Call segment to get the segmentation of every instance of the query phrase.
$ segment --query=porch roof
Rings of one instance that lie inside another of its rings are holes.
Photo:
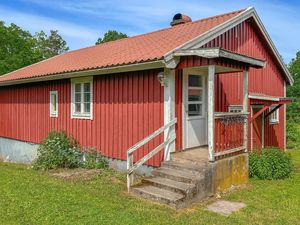
[[[265,66],[266,62],[265,60],[260,59],[234,52],[226,50],[222,48],[205,48],[195,49],[179,50],[175,51],[172,55],[172,57],[176,58],[177,57],[178,58],[182,56],[196,56],[209,59],[219,59],[217,58],[227,59],[238,62],[244,64],[249,67],[262,68]]]

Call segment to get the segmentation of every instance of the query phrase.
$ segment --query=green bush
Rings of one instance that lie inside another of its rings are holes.
[[[300,146],[300,128],[299,124],[298,124],[291,122],[287,122],[286,130],[287,138],[287,148],[294,148]]]
[[[91,152],[82,152],[79,144],[73,137],[69,138],[64,131],[59,132],[53,131],[48,134],[48,136],[42,143],[38,149],[38,155],[37,159],[33,163],[33,168],[35,169],[46,170],[60,168],[80,168],[78,167],[87,168],[102,168],[107,166],[107,161],[102,155],[98,154],[95,149],[93,153]]]
[[[249,156],[249,169],[250,177],[252,177],[264,180],[281,179],[285,178],[289,176],[293,169],[292,161],[290,155],[276,148],[266,148],[261,151],[261,153],[255,152],[251,152]]]
[[[99,154],[95,148],[87,148],[83,150],[82,162],[81,166],[84,168],[88,169],[99,168],[103,168],[108,166],[108,160],[100,154]]]

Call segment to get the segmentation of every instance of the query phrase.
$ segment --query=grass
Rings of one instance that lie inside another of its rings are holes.
[[[0,224],[174,224],[273,224],[299,224],[300,218],[300,149],[291,151],[296,169],[291,178],[277,181],[267,181],[251,180],[248,188],[225,195],[221,198],[236,201],[241,201],[247,204],[247,207],[229,217],[225,217],[205,210],[206,203],[199,203],[188,209],[176,211],[168,207],[130,196],[126,192],[125,175],[110,170],[106,170],[89,180],[85,179],[65,180],[61,178],[56,178],[49,173],[34,171],[27,166],[16,164],[0,163]]]

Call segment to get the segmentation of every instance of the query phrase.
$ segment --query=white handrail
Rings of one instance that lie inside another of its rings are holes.
[[[163,132],[171,127],[177,123],[177,118],[174,118],[174,119],[148,136],[131,147],[127,150],[127,187],[129,192],[130,190],[131,185],[132,187],[133,181],[134,171],[139,167],[142,165],[161,150],[176,139],[176,136],[174,135],[170,137],[151,151],[146,155],[135,163],[133,163],[133,153],[141,147],[156,137]]]

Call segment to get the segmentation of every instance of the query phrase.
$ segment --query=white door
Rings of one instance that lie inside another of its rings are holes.
[[[208,142],[207,137],[207,110],[206,103],[207,105],[206,94],[206,76],[186,71],[184,74],[183,81],[183,125],[184,127],[183,132],[184,148],[191,148],[199,146],[207,145]]]

